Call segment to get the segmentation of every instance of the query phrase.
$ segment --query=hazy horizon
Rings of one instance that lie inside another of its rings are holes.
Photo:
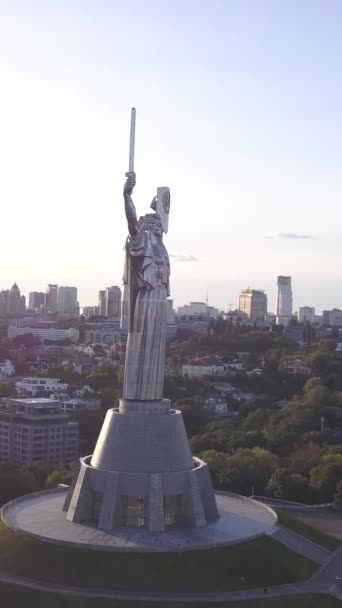
[[[134,198],[139,215],[147,210],[158,185],[171,187],[170,233],[164,238],[172,258],[171,294],[176,306],[195,300],[204,301],[208,291],[209,303],[222,309],[237,301],[240,290],[249,286],[267,291],[270,311],[274,310],[276,278],[279,273],[292,276],[295,309],[308,304],[319,310],[342,307],[340,201],[342,189],[342,87],[340,76],[342,6],[337,0],[276,3],[269,0],[215,0],[211,2],[139,0],[117,1],[13,0],[9,3],[0,0],[0,71],[2,87],[0,102],[0,143],[2,220],[0,289],[8,289],[16,280],[22,292],[45,291],[47,282],[78,286],[80,305],[96,305],[98,290],[121,282],[126,225],[121,191],[128,162],[129,113],[132,105],[137,106],[136,161],[137,185]]]

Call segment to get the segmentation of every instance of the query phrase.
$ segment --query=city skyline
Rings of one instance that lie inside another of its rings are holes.
[[[278,282],[279,278],[289,278],[291,283],[293,277],[282,277],[276,276],[273,287],[273,291],[270,298],[268,291],[260,287],[256,288],[249,286],[240,288],[235,300],[228,302],[228,298],[226,304],[221,307],[214,301],[209,301],[209,294],[207,289],[204,298],[198,298],[190,297],[187,302],[181,301],[177,302],[172,296],[169,300],[173,302],[173,310],[186,306],[190,303],[202,303],[224,312],[231,310],[243,310],[240,306],[241,295],[246,292],[250,291],[264,293],[266,298],[266,307],[267,313],[273,314],[277,315],[277,298]],[[24,293],[22,289],[14,281],[14,285],[26,300],[26,309],[30,308],[29,303],[32,298],[44,296],[44,301],[50,297],[50,291],[51,287],[56,288],[56,299],[58,289],[67,290],[75,290],[79,294],[79,289],[77,285],[73,286],[65,286],[51,283],[45,284],[45,290],[34,289]],[[101,309],[100,298],[100,294],[104,294],[105,300],[102,305],[107,306],[108,293],[112,290],[121,292],[122,285],[114,285],[105,289],[97,289],[95,296],[95,301],[89,302],[77,302],[78,308],[97,308]],[[316,315],[321,315],[324,310],[340,310],[339,304],[333,302],[331,306],[320,309],[314,302],[309,303],[299,303],[296,299],[296,293],[294,293],[294,303],[292,310],[292,314],[299,314],[301,308],[313,308]],[[0,295],[2,291],[10,293],[11,287],[0,285]],[[105,313],[104,316],[109,316]]]
[[[293,276],[294,308],[310,304],[318,310],[342,307],[342,287],[338,270],[342,262],[340,226],[342,89],[339,79],[341,4],[331,0],[328,12],[324,1],[272,4],[264,0],[236,4],[215,0],[210,4],[175,1],[171,6],[146,0],[143,12],[138,0],[103,2],[96,8],[89,0],[71,5],[64,0],[51,0],[47,11],[43,1],[16,0],[0,8],[0,52],[7,59],[0,67],[3,90],[2,97],[0,157],[3,167],[0,194],[4,209],[2,251],[6,258],[0,278],[4,289],[16,280],[25,294],[32,290],[44,291],[47,279],[63,285],[78,285],[80,305],[96,304],[99,285],[122,284],[122,251],[126,235],[124,221],[114,221],[119,209],[124,219],[122,188],[128,160],[129,111],[132,104],[137,106],[136,166],[137,186],[134,198],[139,214],[146,212],[158,186],[167,185],[171,190],[170,232],[165,239],[172,258],[171,289],[175,304],[204,299],[208,289],[210,303],[223,309],[237,300],[241,288],[265,289],[269,298],[269,310],[274,310],[276,276],[280,274]],[[21,246],[13,249],[14,236]]]

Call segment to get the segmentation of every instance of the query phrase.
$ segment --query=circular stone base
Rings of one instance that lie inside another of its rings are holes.
[[[87,549],[118,551],[139,551],[146,552],[163,551],[161,552],[191,550],[244,542],[264,534],[272,533],[277,520],[275,513],[268,507],[251,499],[228,493],[215,493],[220,518],[202,528],[183,528],[171,527],[163,532],[151,532],[143,527],[120,528],[110,531],[98,529],[95,523],[75,523],[68,521],[62,509],[68,489],[58,489],[38,493],[16,499],[4,506],[2,512],[2,519],[7,526],[16,531],[33,537],[40,541],[60,544]]]

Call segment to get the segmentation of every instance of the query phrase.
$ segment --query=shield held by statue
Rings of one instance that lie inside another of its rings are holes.
[[[157,196],[153,200],[151,204],[151,208],[160,216],[163,229],[164,233],[168,232],[169,221],[170,205],[170,189],[167,187],[157,187]]]

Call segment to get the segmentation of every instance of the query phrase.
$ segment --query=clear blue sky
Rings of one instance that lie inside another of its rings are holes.
[[[292,274],[295,306],[314,305],[319,308],[342,307],[341,254],[342,136],[342,3],[338,0],[176,0],[0,0],[0,143],[1,256],[0,289],[10,286],[15,279],[23,291],[44,289],[47,282],[78,285],[81,305],[96,304],[98,289],[121,282],[124,242],[126,230],[121,191],[128,160],[129,111],[132,104],[137,107],[136,159],[137,186],[134,198],[139,214],[146,212],[158,185],[169,185],[172,195],[170,230],[165,242],[173,257],[172,294],[177,304],[204,299],[208,288],[210,303],[222,307],[236,302],[241,287],[265,288],[269,296],[269,309],[273,310],[276,274]],[[179,261],[190,256],[198,261]]]

